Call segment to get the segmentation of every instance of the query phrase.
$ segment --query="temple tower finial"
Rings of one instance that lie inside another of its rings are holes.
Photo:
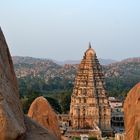
[[[91,48],[91,43],[89,41],[89,48]]]

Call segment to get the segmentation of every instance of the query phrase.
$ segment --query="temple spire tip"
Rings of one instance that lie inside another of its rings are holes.
[[[89,48],[91,48],[91,43],[89,41]]]

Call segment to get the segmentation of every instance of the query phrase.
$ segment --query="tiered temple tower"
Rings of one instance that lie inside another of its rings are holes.
[[[97,59],[95,51],[92,49],[90,44],[89,43],[89,47],[84,56],[78,69],[77,75],[75,79],[75,83],[73,91],[71,98],[70,115],[72,128],[75,129],[94,129],[98,126],[101,130],[107,130],[111,128],[110,122],[111,118],[111,111],[106,94],[104,81],[104,77],[101,66],[99,63],[98,59]]]

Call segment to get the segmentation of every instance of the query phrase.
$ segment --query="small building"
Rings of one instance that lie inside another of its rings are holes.
[[[124,132],[124,113],[123,113],[121,108],[116,108],[112,111],[111,116],[111,124],[113,129],[115,133],[118,132],[116,133],[120,133]]]
[[[120,134],[121,133],[116,133],[115,136],[115,140],[125,140],[125,134],[124,133]]]
[[[114,97],[110,97],[108,98],[111,109],[117,108],[118,107],[122,107],[123,106],[123,102],[119,100]]]
[[[124,132],[124,116],[123,107],[123,103],[124,102],[120,101],[114,97],[109,97],[109,103],[111,107],[111,125],[114,131],[114,133],[120,133]]]
[[[88,140],[88,135],[80,135],[81,139],[82,140]]]
[[[58,116],[59,124],[62,136],[63,134],[64,136],[65,131],[66,132],[70,125],[70,119],[69,114],[59,114]]]

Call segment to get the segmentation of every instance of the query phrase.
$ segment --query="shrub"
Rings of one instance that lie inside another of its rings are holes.
[[[88,140],[97,140],[97,138],[95,137],[89,137]]]
[[[73,137],[72,140],[81,140],[81,138],[79,137]]]

